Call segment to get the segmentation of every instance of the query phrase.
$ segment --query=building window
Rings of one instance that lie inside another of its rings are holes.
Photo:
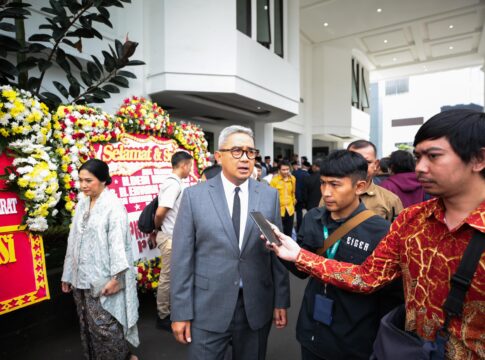
[[[237,0],[237,30],[245,34],[251,38],[251,0]]]
[[[410,79],[406,78],[405,79],[401,79],[386,81],[385,88],[386,86],[385,92],[386,96],[391,95],[395,95],[407,93],[409,92],[409,80]]]
[[[270,11],[269,0],[257,0],[257,41],[264,46],[268,48],[270,47],[271,41],[270,18]]]
[[[369,104],[368,79],[368,71],[362,66],[359,63],[354,57],[351,61],[352,85],[351,104],[360,110],[365,111],[369,108]]]
[[[284,28],[283,5],[283,0],[274,0],[274,31],[275,35],[274,42],[274,52],[281,57],[284,57]]]

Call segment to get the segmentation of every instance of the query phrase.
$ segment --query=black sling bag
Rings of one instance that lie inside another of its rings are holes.
[[[376,339],[374,343],[374,352],[371,356],[371,359],[384,360],[388,359],[399,360],[442,360],[445,356],[445,346],[449,338],[449,334],[448,327],[451,319],[462,315],[464,300],[473,278],[482,254],[485,249],[485,234],[474,229],[474,233],[464,253],[461,261],[456,272],[451,278],[450,282],[451,288],[443,307],[445,315],[445,320],[443,326],[438,330],[435,341],[428,341],[424,340],[417,335],[404,330],[405,318],[405,309],[403,304],[396,308],[382,318]]]

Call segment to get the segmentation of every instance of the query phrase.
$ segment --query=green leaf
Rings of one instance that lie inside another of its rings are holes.
[[[38,59],[38,67],[41,72],[42,72],[46,71],[50,66],[51,68],[52,62],[44,59]]]
[[[69,88],[69,94],[74,98],[76,98],[80,93],[80,86],[77,84],[71,84]]]
[[[47,29],[52,30],[56,27],[54,25],[48,24],[43,24],[39,26],[39,29]]]
[[[57,12],[53,9],[45,7],[43,7],[42,6],[41,11],[49,13],[55,15],[57,15]]]
[[[37,58],[33,57],[28,57],[25,61],[21,62],[17,65],[18,70],[20,71],[24,71],[28,70],[37,66],[38,60]]]
[[[30,36],[28,40],[31,41],[48,42],[52,39],[51,35],[45,34],[35,34],[31,36]]]
[[[120,89],[116,86],[111,84],[106,84],[108,85],[103,86],[103,90],[104,90],[110,93],[120,93]]]
[[[18,75],[18,70],[13,64],[8,61],[4,59],[0,58],[0,69],[1,73],[10,78],[14,78],[13,77]]]
[[[120,41],[116,39],[115,42],[116,53],[118,57],[122,57],[123,53],[123,45]]]
[[[62,103],[62,100],[56,95],[52,93],[48,92],[43,92],[41,95],[48,99],[49,101],[53,103],[58,104]]]
[[[40,79],[36,77],[30,77],[27,82],[27,85],[28,89],[32,91],[33,90],[37,88],[40,83]]]
[[[42,51],[48,48],[44,45],[39,43],[33,43],[29,45],[27,49],[29,50],[27,52],[33,53],[37,53]]]
[[[64,85],[57,81],[53,81],[53,83],[57,90],[67,99],[69,96],[69,95],[68,91]]]
[[[87,65],[87,69],[89,74],[91,78],[95,80],[99,80],[101,77],[101,73],[97,67],[93,62],[88,62]]]
[[[121,87],[127,88],[129,87],[129,83],[127,79],[121,76],[115,76],[109,80],[110,82]]]
[[[108,92],[100,89],[97,89],[93,92],[94,96],[105,99],[110,98],[111,96]]]
[[[103,50],[102,53],[104,57],[104,66],[106,70],[108,73],[112,71],[116,67],[116,63],[114,59],[108,52]]]
[[[81,77],[83,81],[87,86],[91,86],[92,84],[92,79],[90,75],[85,71],[81,71]]]
[[[76,57],[69,54],[66,54],[66,58],[80,70],[82,70],[82,66],[81,64]]]
[[[1,22],[0,25],[0,30],[6,31],[9,32],[15,32],[16,28],[14,24],[7,23],[5,22]]]
[[[103,65],[102,67],[101,63],[97,57],[93,55],[91,55],[91,56],[99,70],[102,72],[103,70]]]
[[[81,16],[79,19],[80,22],[82,26],[90,30],[91,30],[92,26],[91,19],[90,20],[89,16]]]
[[[127,63],[128,66],[132,66],[145,65],[145,62],[138,60],[132,60]]]
[[[13,38],[8,36],[2,35],[0,35],[0,47],[2,47],[9,51],[18,51],[20,48],[21,47],[19,43]]]
[[[67,33],[66,36],[71,37],[90,38],[94,38],[94,36],[93,29],[79,28],[74,31],[70,32]]]
[[[106,10],[106,8],[102,6],[97,6],[95,5],[101,16],[106,17],[104,18],[108,19],[110,18],[110,14],[108,10]]]
[[[102,23],[106,25],[111,28],[113,28],[113,26],[111,22],[110,22],[108,18],[100,14],[99,14],[92,18],[94,19],[91,20],[96,21]]]
[[[122,70],[120,71],[118,71],[117,74],[125,77],[130,78],[136,79],[137,78],[135,74],[131,72]]]

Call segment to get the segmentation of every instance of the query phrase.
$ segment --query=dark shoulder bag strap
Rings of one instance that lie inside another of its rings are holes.
[[[485,235],[478,230],[474,230],[474,233],[465,251],[456,273],[451,277],[451,289],[443,307],[448,318],[455,316],[461,316],[465,297],[477,268],[482,254],[485,249]]]
[[[462,315],[464,301],[467,292],[470,286],[485,247],[485,235],[477,230],[474,230],[472,237],[464,253],[457,270],[450,280],[451,289],[443,306],[445,314],[445,320],[443,325],[437,334],[435,342],[437,347],[437,351],[431,358],[432,360],[437,359],[444,359],[445,355],[445,345],[449,338],[449,333],[448,328],[451,318],[458,317]]]

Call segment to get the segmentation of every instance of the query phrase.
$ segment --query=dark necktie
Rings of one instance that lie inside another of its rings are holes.
[[[240,224],[240,214],[241,210],[240,199],[238,193],[240,190],[239,186],[238,188],[237,186],[234,191],[233,211],[232,212],[232,220],[235,232],[238,245],[239,245]]]

